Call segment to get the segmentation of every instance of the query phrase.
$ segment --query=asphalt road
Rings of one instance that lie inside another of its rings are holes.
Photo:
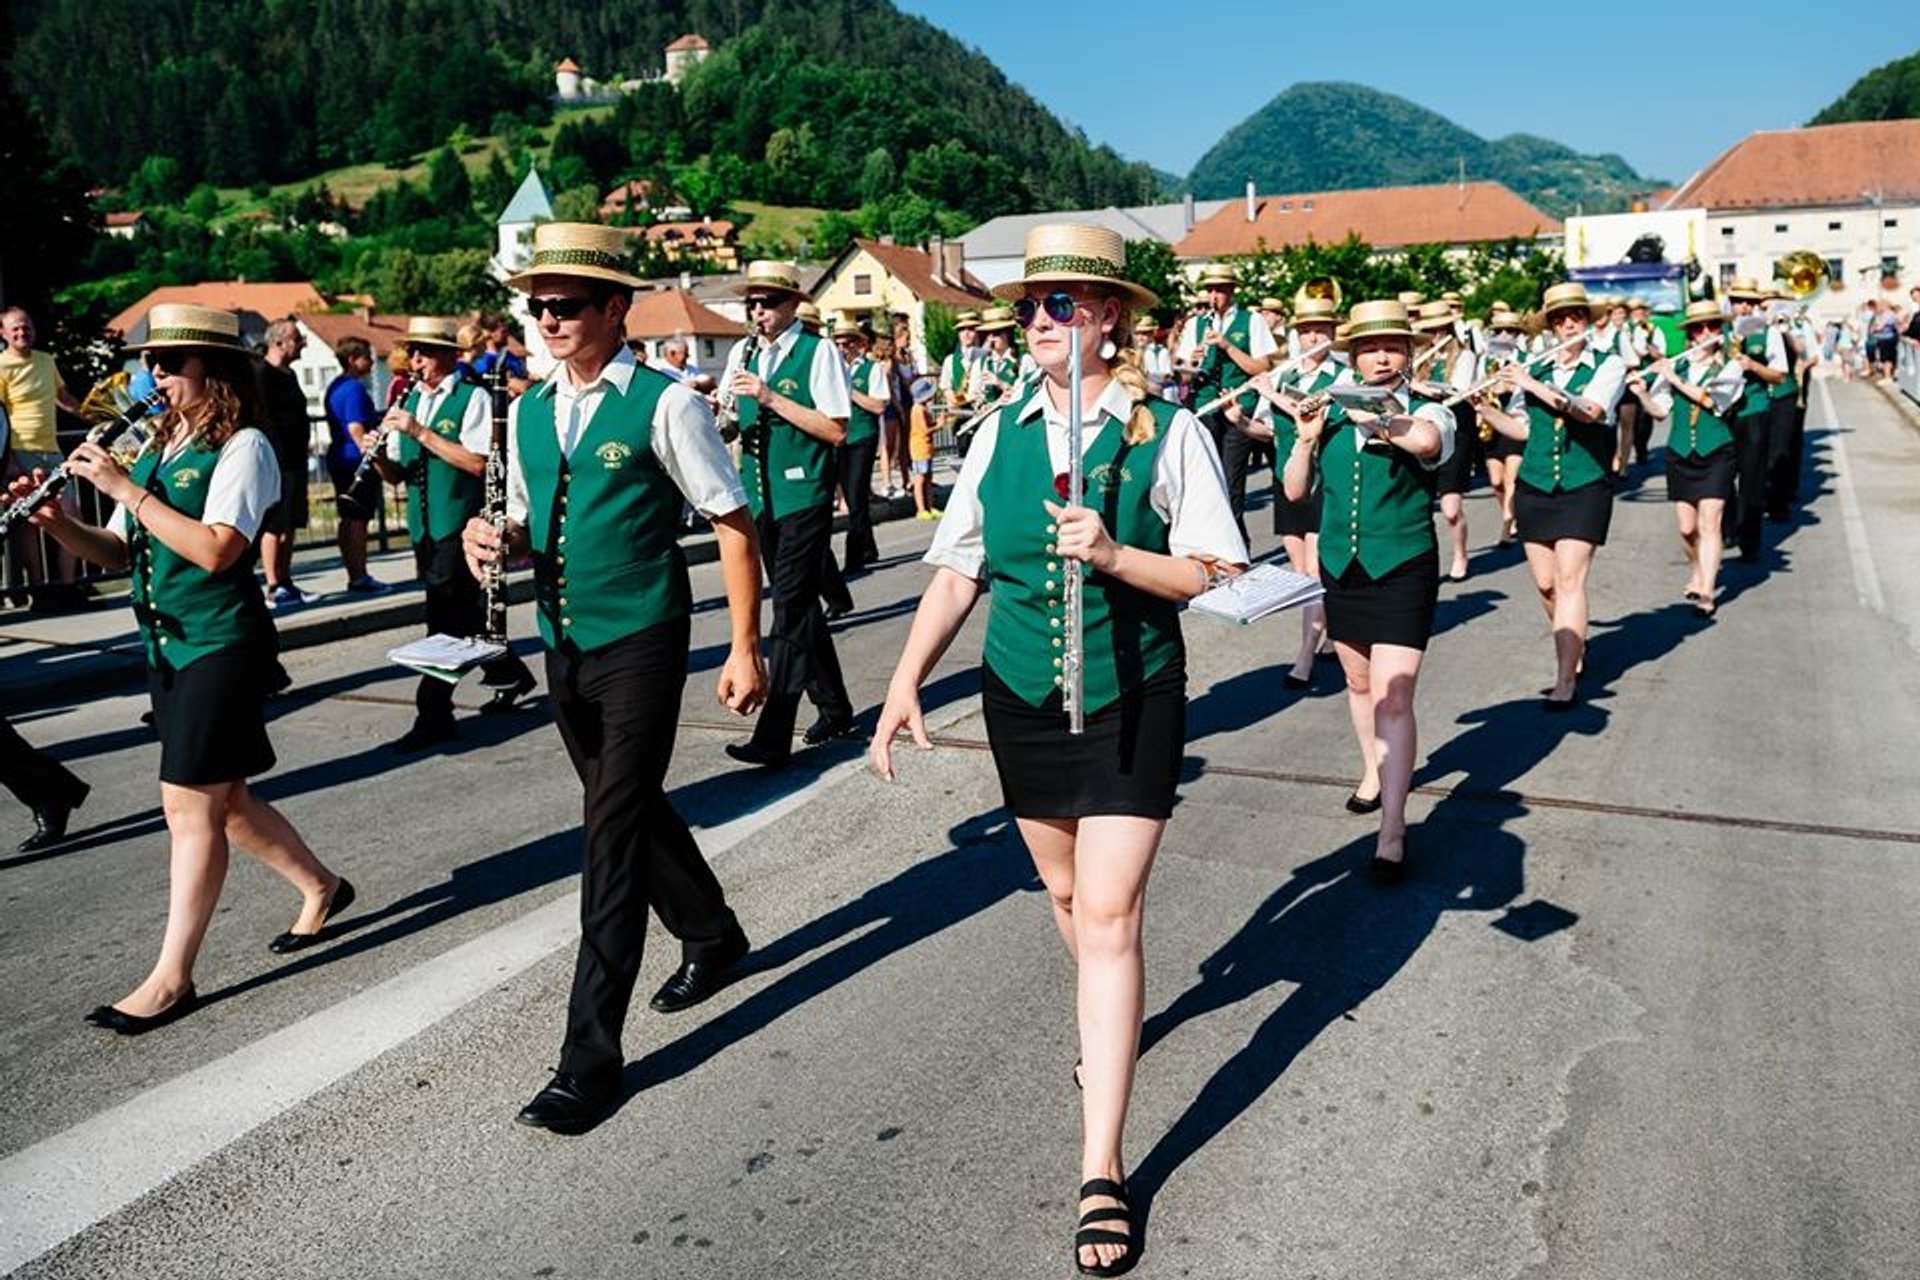
[[[1189,779],[1156,870],[1148,913],[1149,1025],[1128,1145],[1135,1187],[1151,1208],[1141,1275],[1225,1277],[1904,1277],[1920,1272],[1920,1009],[1911,924],[1920,905],[1920,798],[1913,759],[1920,713],[1920,428],[1869,387],[1834,384],[1811,421],[1815,497],[1756,570],[1730,565],[1720,619],[1701,625],[1678,598],[1685,574],[1657,473],[1622,501],[1594,576],[1595,624],[1581,711],[1541,715],[1552,652],[1516,555],[1490,545],[1491,503],[1474,499],[1475,576],[1448,588],[1419,696],[1422,748],[1409,883],[1381,890],[1359,875],[1372,827],[1342,810],[1356,755],[1333,668],[1303,697],[1279,682],[1298,634],[1292,617],[1243,630],[1191,621]],[[735,768],[720,747],[741,735],[712,700],[723,616],[701,613],[672,782],[758,948],[748,975],[709,1005],[669,1019],[635,1005],[625,1106],[595,1133],[568,1141],[510,1123],[554,1062],[570,964],[579,795],[545,711],[480,722],[448,753],[399,763],[383,749],[410,721],[410,684],[381,660],[404,630],[298,651],[272,730],[281,764],[260,786],[362,893],[349,930],[329,946],[281,961],[264,950],[297,906],[277,879],[238,857],[197,975],[212,1005],[161,1034],[115,1041],[79,1022],[145,973],[164,918],[165,844],[141,699],[124,686],[15,721],[94,783],[77,842],[52,855],[0,858],[0,1265],[32,1277],[846,1277],[1067,1275],[1078,1156],[1070,972],[995,784],[977,709],[978,616],[929,686],[942,743],[888,787],[861,771],[855,743],[804,754],[779,775]],[[857,703],[880,698],[921,583],[925,525],[883,527],[884,567],[853,586],[860,608],[836,633]],[[643,997],[676,959],[656,945],[640,982]]]

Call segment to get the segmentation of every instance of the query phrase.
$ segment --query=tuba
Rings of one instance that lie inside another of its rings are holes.
[[[1829,271],[1825,259],[1813,250],[1802,249],[1789,252],[1774,265],[1774,276],[1794,299],[1803,301],[1823,291],[1829,282]]]
[[[1297,312],[1301,302],[1307,298],[1330,299],[1337,310],[1341,306],[1342,292],[1338,281],[1330,276],[1311,277],[1301,284],[1295,291],[1295,308]]]

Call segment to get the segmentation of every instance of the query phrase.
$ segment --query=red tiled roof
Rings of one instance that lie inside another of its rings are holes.
[[[1882,202],[1920,200],[1920,119],[1850,123],[1754,133],[1725,152],[1676,192],[1664,207],[1718,210],[1866,205],[1877,196]]]
[[[165,303],[187,304],[226,310],[253,312],[271,320],[295,313],[322,310],[327,303],[310,282],[272,282],[216,281],[157,288],[107,322],[107,329],[122,334],[130,332],[154,305]]]
[[[854,246],[869,253],[897,281],[923,302],[932,301],[959,306],[968,306],[990,300],[990,295],[983,283],[969,272],[962,272],[966,288],[935,282],[933,275],[933,258],[928,252],[904,246],[856,238]]]
[[[666,46],[666,52],[676,52],[700,50],[707,50],[711,47],[705,38],[697,34],[688,34],[678,38]]]
[[[103,225],[109,228],[135,226],[144,219],[144,212],[137,210],[131,211],[106,213],[103,218]]]
[[[1248,254],[1308,243],[1337,244],[1354,234],[1373,247],[1390,248],[1424,244],[1472,244],[1556,234],[1563,225],[1498,182],[1394,187],[1276,195],[1258,198],[1254,221],[1246,221],[1244,201],[1234,201],[1194,227],[1173,249],[1179,258],[1203,258]]]
[[[581,68],[570,56],[563,59],[555,68],[556,72],[571,73],[577,73],[581,72]]]
[[[300,320],[329,348],[335,350],[346,337],[358,337],[368,342],[376,358],[384,360],[394,346],[403,342],[410,317],[403,315],[367,314],[355,313],[320,313],[301,315]]]
[[[628,338],[658,339],[680,334],[703,336],[739,337],[744,334],[744,326],[723,316],[709,308],[685,291],[676,288],[637,293],[627,319],[626,330]]]
[[[601,204],[600,211],[603,217],[609,217],[626,211],[635,204],[644,207],[649,206],[655,193],[655,184],[647,179],[631,180],[608,192]]]

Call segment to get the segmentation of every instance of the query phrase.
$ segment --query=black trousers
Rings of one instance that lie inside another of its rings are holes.
[[[664,792],[687,670],[690,624],[685,618],[662,624],[589,654],[548,651],[547,673],[556,724],[584,791],[584,862],[581,889],[581,937],[560,1064],[560,1070],[596,1075],[618,1070],[624,1063],[621,1033],[641,963],[650,907],[682,945],[683,959],[697,961],[727,945],[740,927],[689,829]]]
[[[879,443],[877,437],[862,443],[843,446],[839,451],[840,483],[847,504],[848,520],[843,564],[846,573],[852,573],[878,560],[877,544],[874,537],[871,504],[872,490],[871,481]]]
[[[1772,519],[1785,520],[1796,501],[1803,443],[1804,410],[1795,396],[1774,401],[1768,415],[1769,459],[1767,486],[1767,513]]]
[[[1262,447],[1227,419],[1224,410],[1209,415],[1204,424],[1215,442],[1226,476],[1231,510],[1244,540],[1247,535],[1244,514],[1249,473],[1255,465]]]
[[[427,633],[466,637],[479,634],[485,626],[485,605],[483,589],[466,567],[460,543],[452,538],[438,542],[425,540],[415,547],[416,571],[425,588]],[[416,689],[417,718],[425,723],[450,724],[453,719],[453,697],[456,684],[424,675]],[[481,667],[483,685],[494,688],[511,687],[531,674],[522,660],[512,652]]]
[[[832,506],[824,504],[776,520],[764,515],[757,524],[761,550],[770,580],[772,620],[767,639],[770,695],[757,720],[753,743],[776,756],[788,753],[801,694],[811,700],[822,715],[835,719],[850,719],[853,711],[821,604],[823,565],[829,561]]]
[[[1733,418],[1730,423],[1734,437],[1736,490],[1734,517],[1730,527],[1743,557],[1756,557],[1761,549],[1770,456],[1769,450],[1771,409],[1764,409],[1759,412]]]
[[[4,717],[0,717],[0,783],[24,805],[36,810],[49,805],[77,807],[89,791],[87,784],[60,763],[26,742]]]

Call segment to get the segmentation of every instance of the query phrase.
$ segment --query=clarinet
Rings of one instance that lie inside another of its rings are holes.
[[[491,434],[484,475],[484,497],[485,515],[504,549],[507,518],[507,471],[509,440],[509,395],[505,361],[503,357],[494,366],[487,381],[491,404]],[[482,640],[505,645],[507,612],[504,559],[497,559],[488,565],[483,582],[486,617]]]
[[[738,396],[731,389],[729,375],[728,384],[720,387],[717,394],[716,420],[723,441],[730,443],[740,435]],[[751,370],[757,362],[761,340],[758,328],[750,329],[744,343],[739,363],[735,367],[735,372]]]
[[[4,537],[11,527],[60,494],[70,481],[70,460],[61,464],[30,492],[0,511],[0,537]],[[89,429],[85,442],[98,444],[167,406],[164,394],[156,389],[118,415]]]

